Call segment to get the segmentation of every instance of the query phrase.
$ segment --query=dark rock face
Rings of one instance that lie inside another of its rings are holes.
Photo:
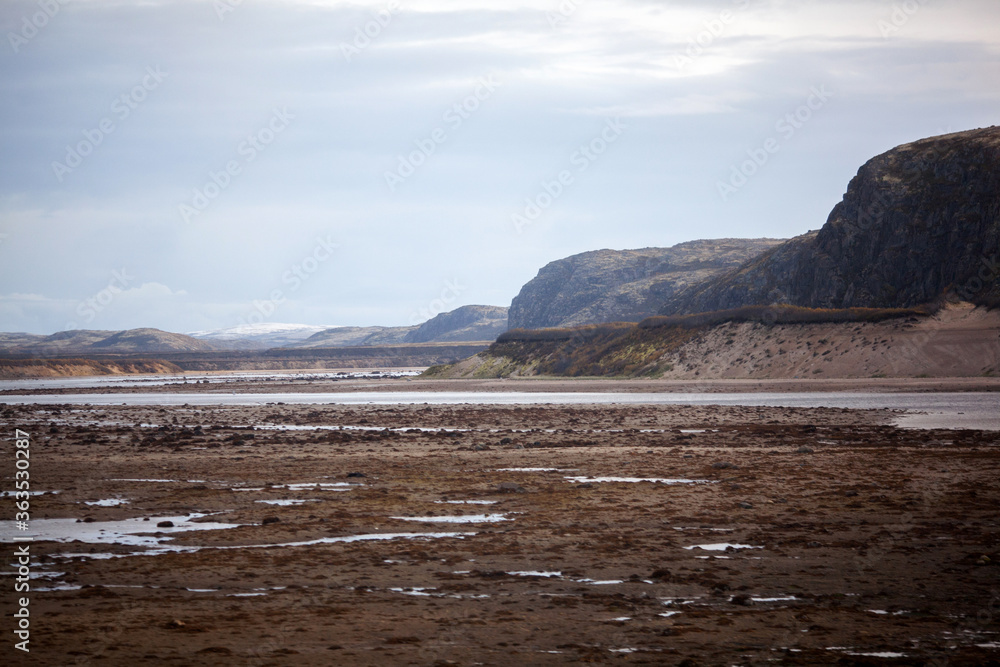
[[[797,237],[726,273],[674,295],[660,311],[664,314],[704,312],[754,305],[781,303],[818,308],[871,307],[911,307],[935,301],[949,292],[979,305],[1000,306],[1000,268],[997,264],[1000,247],[1000,128],[994,127],[926,139],[903,145],[870,160],[859,171],[821,230]]]
[[[438,342],[492,341],[507,329],[508,309],[504,307],[475,305],[461,307],[449,312],[439,314],[406,335],[404,342],[409,343]]]
[[[511,305],[508,321],[510,328],[529,328],[562,327],[616,321],[637,321],[657,313],[660,306],[682,288],[707,279],[735,266],[782,242],[774,239],[720,239],[694,241],[667,248],[651,248],[624,251],[604,250],[583,253],[549,263],[539,271],[538,275],[524,286]]]

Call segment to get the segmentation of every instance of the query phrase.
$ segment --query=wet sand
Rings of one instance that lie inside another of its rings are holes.
[[[1,409],[4,428],[32,432],[32,489],[61,491],[32,498],[32,519],[73,518],[99,522],[148,517],[153,547],[36,541],[34,571],[66,573],[33,581],[54,590],[32,592],[32,652],[40,664],[316,665],[735,664],[995,664],[1000,657],[1000,432],[896,429],[888,411],[698,406],[268,406],[106,407],[10,406]],[[191,515],[238,527],[199,531],[156,528],[157,521]],[[472,516],[490,520],[455,523],[428,519]],[[683,480],[693,483],[596,480],[607,478]],[[3,612],[9,622],[13,607],[9,594]]]

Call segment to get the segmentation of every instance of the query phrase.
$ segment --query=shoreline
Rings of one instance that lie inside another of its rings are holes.
[[[125,379],[149,378],[151,382],[165,382],[146,386],[105,386],[100,380],[108,376],[94,376],[94,386],[75,384],[71,387],[32,388],[26,389],[11,388],[0,390],[0,395],[31,395],[139,393],[339,393],[378,392],[443,392],[538,393],[542,392],[579,393],[820,393],[847,392],[892,393],[947,392],[1000,392],[1000,378],[989,377],[919,378],[872,378],[663,380],[604,378],[555,378],[549,377],[494,379],[431,379],[418,377],[387,379],[310,379],[307,371],[297,371],[305,377],[288,379],[287,373],[275,372],[274,378],[238,379],[223,383],[198,383],[220,375],[195,373],[173,376],[133,376]],[[57,384],[56,378],[40,378],[22,382],[52,381]]]

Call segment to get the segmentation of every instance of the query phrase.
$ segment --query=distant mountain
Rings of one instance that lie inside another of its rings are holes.
[[[210,344],[183,334],[176,334],[150,328],[141,328],[122,331],[76,330],[60,332],[47,336],[24,334],[0,334],[0,351],[9,354],[23,354],[41,356],[72,354],[118,354],[211,351],[217,349]]]
[[[379,326],[367,327],[345,326],[333,328],[318,332],[304,340],[284,346],[290,348],[317,348],[392,345],[404,343],[407,335],[416,330],[418,326],[400,327],[383,327]]]
[[[266,323],[184,334],[177,334],[149,328],[122,331],[78,330],[60,332],[47,336],[23,333],[0,333],[0,353],[37,356],[41,357],[72,354],[134,354],[231,350],[263,350],[283,347],[297,349],[401,345],[421,343],[451,343],[493,340],[506,329],[507,308],[492,306],[466,306],[447,313],[442,313],[421,325],[398,327],[327,327],[308,325]]]
[[[184,334],[171,333],[152,328],[140,328],[117,332],[106,338],[90,345],[90,349],[97,351],[107,351],[117,353],[128,353],[206,351],[217,349],[207,342],[200,341]]]
[[[513,300],[509,314],[509,328],[563,327],[615,321],[637,321],[657,313],[665,302],[681,289],[703,281],[735,267],[782,242],[775,239],[718,239],[686,242],[667,248],[647,248],[639,250],[601,250],[583,253],[552,262],[541,269],[536,277],[527,283]]]
[[[47,337],[42,335],[19,332],[0,332],[0,350],[5,350],[14,347],[29,345],[41,341]]]
[[[899,146],[868,161],[851,181],[841,202],[836,205],[822,229],[797,237],[717,277],[674,294],[661,309],[662,314],[693,313],[778,303],[817,308],[876,307],[909,307],[936,301],[948,292],[975,305],[1000,306],[1000,266],[996,263],[1000,247],[1000,126],[930,138]]]
[[[502,307],[471,305],[440,314],[420,325],[400,327],[336,327],[316,333],[306,339],[286,346],[292,348],[324,348],[337,347],[480,341],[492,341],[507,328],[507,309]]]
[[[470,305],[437,315],[406,335],[405,342],[410,343],[439,342],[491,341],[507,330],[508,316],[508,308],[495,306]]]
[[[266,349],[285,346],[300,342],[312,335],[333,328],[329,326],[325,326],[264,322],[266,323],[241,325],[224,329],[192,332],[187,335],[202,340],[206,340],[218,347],[233,349]]]

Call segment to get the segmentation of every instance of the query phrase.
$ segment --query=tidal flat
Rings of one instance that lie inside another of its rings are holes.
[[[895,411],[753,406],[670,405],[26,405],[2,407],[3,428],[30,432],[32,489],[31,514],[38,536],[32,544],[32,654],[46,663],[215,665],[566,664],[897,664],[988,665],[1000,656],[1000,432],[979,430],[901,429]],[[12,491],[13,474],[5,474],[2,491]],[[13,525],[3,522],[4,541],[9,543]]]

